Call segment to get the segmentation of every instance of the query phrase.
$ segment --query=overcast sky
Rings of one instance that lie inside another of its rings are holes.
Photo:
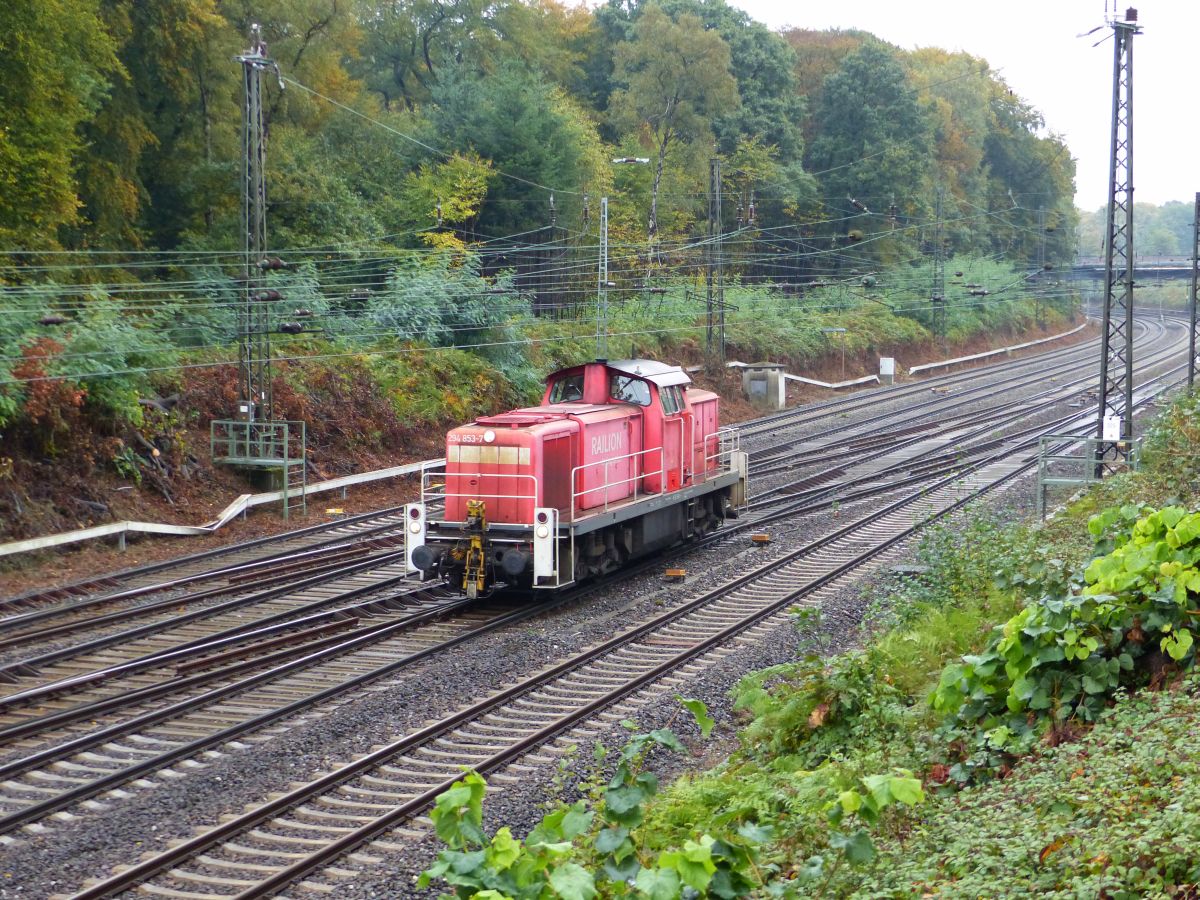
[[[1104,0],[1047,0],[1023,5],[972,0],[823,0],[815,3],[778,0],[729,0],[775,30],[784,27],[862,29],[905,49],[933,46],[983,57],[1017,93],[1043,113],[1048,128],[1062,135],[1077,163],[1077,205],[1093,211],[1107,203],[1111,125],[1113,50],[1110,26],[1084,38],[1076,36],[1110,20],[1118,6]],[[1196,112],[1196,61],[1200,32],[1200,0],[1137,0],[1119,7],[1121,17],[1129,4],[1136,7],[1143,32],[1134,38],[1134,200],[1159,204],[1172,200],[1192,202],[1200,186],[1200,116]]]

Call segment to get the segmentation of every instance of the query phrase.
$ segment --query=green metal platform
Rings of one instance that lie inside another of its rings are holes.
[[[230,465],[242,468],[280,472],[280,490],[284,519],[288,518],[295,497],[299,499],[302,510],[306,510],[306,427],[303,421],[272,421],[212,420],[210,427],[210,455],[214,464]]]

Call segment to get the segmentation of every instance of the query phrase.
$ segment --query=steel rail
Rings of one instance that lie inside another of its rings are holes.
[[[38,656],[12,662],[0,668],[0,675],[36,671],[38,667],[174,627],[301,591],[311,587],[327,585],[332,579],[325,574],[240,597],[217,605],[97,638],[78,644],[44,653]],[[168,655],[193,649],[201,645],[211,648],[215,641],[241,637],[251,631],[260,631],[270,625],[289,627],[289,623],[299,623],[306,614],[341,601],[385,590],[408,579],[403,575],[388,576],[379,582],[342,591],[332,597],[321,598],[175,645],[168,649],[156,651],[128,661],[122,665],[150,665]],[[337,573],[338,577],[379,568],[403,558],[402,550],[379,559],[356,563]],[[55,681],[47,685],[0,697],[0,711],[17,702],[26,702],[26,698],[41,696],[37,692],[52,693]],[[339,611],[328,611],[327,616],[339,615]],[[74,680],[83,676],[71,676],[68,680]]]
[[[951,397],[941,397],[905,407],[901,412],[904,421],[915,422],[942,409],[954,409],[972,401],[979,394],[995,395],[998,389],[1007,385],[1023,384],[1034,378],[1044,378],[1049,375],[1078,369],[1078,362],[1057,362],[1037,357],[1038,365],[1031,371],[1017,374],[956,393]],[[859,419],[807,435],[803,439],[808,441],[829,437],[882,421],[889,421],[897,415],[893,410],[863,419]],[[773,454],[785,459],[792,454],[792,440],[765,448],[759,448],[755,453],[761,463],[770,461]],[[1141,333],[1138,339],[1143,344],[1152,343],[1163,330],[1157,323],[1140,323]],[[1158,327],[1157,334],[1149,333],[1152,327]],[[950,399],[954,402],[943,407]]]
[[[93,585],[112,586],[114,582],[127,581],[133,578],[181,567],[275,543],[291,540],[350,526],[390,515],[400,515],[403,511],[403,505],[366,512],[273,535],[268,535],[195,553],[116,571],[91,579],[40,591],[34,591],[1,600],[4,605],[37,601],[41,598],[59,595],[78,596]],[[309,548],[347,539],[342,535],[325,542],[304,545]],[[252,560],[270,560],[269,555]]]
[[[46,598],[59,599],[77,596],[95,586],[113,587],[134,578],[252,549],[265,545],[287,541],[388,515],[394,515],[403,511],[403,506],[395,506],[272,535],[265,536],[171,559],[115,571],[98,577],[46,590],[30,592],[0,601],[0,609],[13,604],[25,604]],[[1025,366],[1032,360],[1062,352],[1053,350],[1041,353],[926,379],[917,384],[900,385],[871,392],[871,398],[855,395],[803,406],[801,414],[848,405],[860,405],[900,398],[912,392],[926,390],[931,386],[982,377],[998,369]],[[782,418],[799,415],[797,410],[789,410],[748,423],[743,433],[752,434],[758,429],[764,430]],[[1067,352],[1072,354],[1079,345],[1071,345]],[[330,542],[344,539],[334,538]]]
[[[1001,427],[1041,413],[1066,401],[1070,392],[1078,385],[1090,383],[1094,379],[1089,377],[1062,384],[1014,403],[1007,403],[962,417],[965,421],[957,423],[959,428],[982,422],[986,424],[972,432],[955,438],[958,442],[968,442],[990,433]],[[886,448],[889,454],[934,438],[933,431],[945,431],[944,423],[933,423],[914,437]],[[749,498],[750,509],[774,503],[770,498],[788,492],[793,486],[785,485],[764,490]],[[1146,372],[1178,355],[1178,349],[1168,348],[1157,353],[1149,360],[1139,360],[1139,368]],[[822,484],[846,471],[847,465],[842,465],[807,477]],[[829,454],[824,457],[809,458],[817,462],[827,459],[869,459],[874,457],[851,451],[841,454]],[[793,470],[796,464],[758,471],[760,475]],[[910,463],[898,463],[891,467],[878,471],[877,476],[892,472]],[[1013,414],[997,419],[996,413],[1014,406],[1019,408]],[[891,436],[891,432],[883,432],[882,437]],[[913,429],[904,429],[899,433],[904,433]]]
[[[852,534],[883,517],[929,497],[933,491],[959,481],[961,472],[891,503],[877,511],[735,579],[579,655],[555,665],[493,696],[456,712],[437,723],[406,736],[336,770],[173,847],[75,895],[75,900],[104,897],[136,884],[308,800],[334,786],[346,782],[408,750],[435,739],[527,692],[708,605],[714,600],[785,566],[799,557]],[[954,501],[938,513],[895,534],[881,544],[853,556],[834,571],[796,589],[740,621],[668,659],[643,674],[480,763],[476,768],[485,772],[497,768],[625,696],[791,604],[798,597],[851,570],[932,522],[1025,470],[1031,463],[1027,463],[981,490]],[[256,887],[239,895],[244,898],[265,896],[396,825],[424,807],[455,779],[449,779],[317,852],[262,880]]]

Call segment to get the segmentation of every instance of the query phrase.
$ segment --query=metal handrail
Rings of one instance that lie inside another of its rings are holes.
[[[665,464],[665,449],[661,446],[656,448],[648,448],[631,453],[583,464],[575,467],[571,471],[572,498],[571,507],[571,521],[575,521],[576,502],[579,497],[604,490],[604,500],[603,509],[607,512],[609,501],[609,489],[633,481],[633,500],[639,497],[638,481],[647,477],[656,476],[665,479],[666,475]],[[654,453],[659,453],[659,469],[655,471],[644,470],[630,477],[614,482],[608,482],[608,466],[621,461]],[[580,471],[601,465],[605,466],[605,481],[602,485],[579,491],[575,490],[576,476]]]

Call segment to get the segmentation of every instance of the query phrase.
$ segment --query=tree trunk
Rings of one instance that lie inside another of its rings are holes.
[[[648,228],[648,240],[652,247],[658,235],[657,200],[664,168],[666,154],[672,133],[672,121],[675,104],[675,98],[671,98],[667,103],[662,120],[662,136],[658,149],[658,155],[652,187],[652,194],[650,214]]]

